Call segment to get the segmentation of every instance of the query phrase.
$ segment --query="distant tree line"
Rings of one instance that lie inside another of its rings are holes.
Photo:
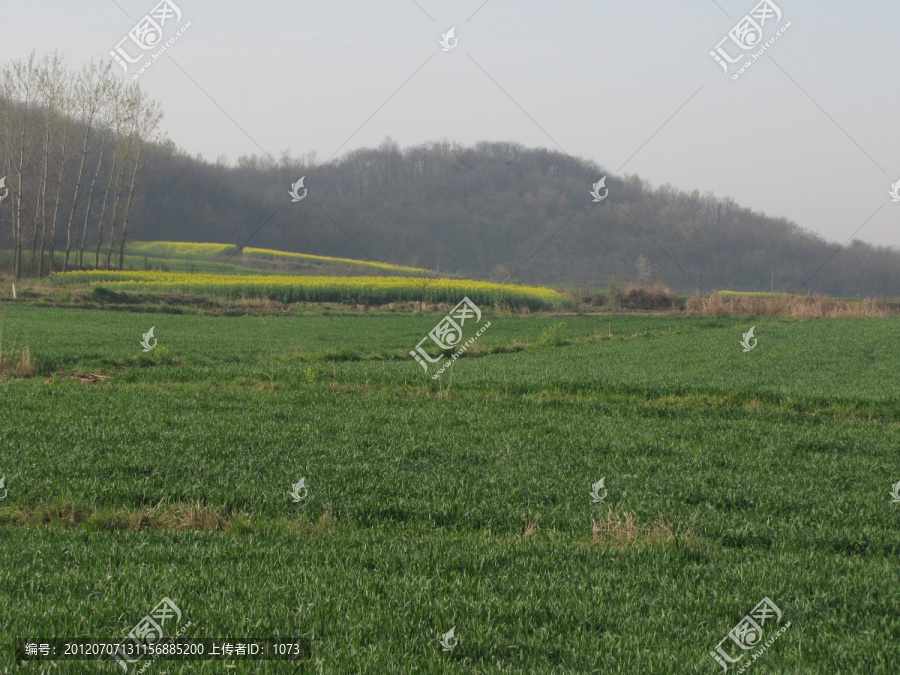
[[[132,223],[138,176],[146,161],[145,144],[158,140],[157,130],[162,117],[161,107],[135,85],[126,85],[113,73],[111,63],[100,64],[92,62],[73,73],[56,53],[39,59],[34,55],[5,64],[0,71],[0,173],[6,187],[0,189],[0,221],[0,248],[12,253],[4,258],[14,276],[19,279],[27,270],[40,276],[53,272],[56,251],[61,251],[61,269],[85,266],[85,249],[91,246],[90,266],[111,268],[114,254],[121,269],[123,249]]]
[[[65,251],[60,267],[122,265],[125,239],[219,242],[431,268],[443,274],[595,289],[620,283],[665,281],[680,293],[714,289],[814,291],[839,296],[900,296],[900,251],[853,241],[843,248],[784,219],[770,217],[709,193],[684,192],[667,185],[655,188],[635,175],[607,175],[608,198],[594,204],[588,191],[607,171],[594,162],[553,151],[506,142],[482,142],[469,147],[444,140],[402,149],[389,137],[376,148],[362,148],[324,162],[313,153],[301,157],[244,155],[232,165],[222,156],[214,164],[155,137],[161,110],[135,87],[125,87],[110,74],[110,67],[91,64],[75,75],[68,74],[55,56],[14,62],[4,67],[0,119],[2,166],[12,193],[0,206],[0,249],[15,249],[15,273],[21,273],[23,251],[44,261],[43,249]],[[292,204],[287,190],[305,175],[306,199]],[[50,272],[52,256],[38,271]],[[86,245],[97,255],[84,259]]]
[[[153,155],[135,213],[135,238],[225,242],[317,254],[368,259],[429,268],[445,273],[494,279],[588,288],[608,287],[612,283],[665,281],[681,293],[717,289],[814,291],[833,295],[900,296],[900,252],[854,240],[843,249],[783,218],[773,218],[711,194],[687,193],[666,185],[654,189],[636,175],[607,176],[608,198],[594,204],[588,190],[606,171],[595,163],[546,149],[530,149],[514,143],[485,141],[468,148],[445,140],[402,149],[388,137],[379,147],[360,149],[323,164],[314,153],[300,158],[243,156],[232,165],[222,159],[213,164],[170,147]],[[309,192],[305,200],[290,204],[289,187],[303,175]]]

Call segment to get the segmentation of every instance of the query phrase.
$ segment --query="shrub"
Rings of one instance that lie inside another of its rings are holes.
[[[629,285],[615,293],[617,302],[622,307],[628,309],[651,310],[660,310],[682,308],[685,303],[667,287],[659,285],[654,286],[634,285]]]

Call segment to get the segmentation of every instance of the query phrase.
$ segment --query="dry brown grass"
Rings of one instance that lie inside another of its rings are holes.
[[[16,366],[16,375],[21,378],[28,377],[33,377],[36,373],[36,369],[31,360],[29,347],[26,345],[21,353],[20,358]]]
[[[683,305],[682,300],[667,287],[662,285],[643,285],[631,284],[622,289],[615,292],[614,299],[617,306],[625,309],[648,310],[663,310],[680,309]]]
[[[502,300],[495,303],[492,314],[498,318],[509,318],[513,316],[515,308],[505,301]]]
[[[37,370],[32,361],[29,348],[26,345],[17,358],[14,354],[6,353],[0,347],[0,376],[7,374],[11,374],[18,378],[28,378],[33,377],[37,374]]]
[[[74,372],[74,373],[58,376],[62,379],[75,379],[86,384],[99,384],[109,379],[109,375],[104,375],[100,373],[86,373]],[[52,381],[48,379],[48,383]]]
[[[738,315],[777,316],[781,317],[804,318],[893,317],[900,316],[900,308],[897,304],[873,299],[849,300],[839,300],[819,295],[801,296],[797,295],[765,296],[734,294],[721,294],[715,291],[710,297],[695,296],[688,299],[686,306],[688,314],[707,316]]]
[[[3,318],[0,314],[0,377],[8,373],[13,373],[17,378],[32,377],[38,372],[33,364],[30,353],[30,349],[27,345],[17,354],[16,346],[14,341],[12,347],[4,349],[3,328]]]
[[[154,506],[136,509],[123,509],[115,511],[93,509],[68,503],[45,505],[34,507],[12,507],[0,508],[0,523],[20,527],[56,527],[111,531],[118,530],[142,531],[148,530],[220,532],[238,531],[277,530],[295,534],[320,534],[331,529],[335,522],[331,511],[324,512],[315,524],[303,519],[265,522],[251,521],[245,516],[226,517],[218,513],[215,507],[196,504],[167,504],[161,502]]]
[[[668,523],[661,519],[654,523],[642,526],[635,523],[633,514],[626,512],[621,516],[610,511],[606,520],[601,522],[593,521],[592,534],[594,543],[624,549],[629,548],[637,544],[652,545],[665,545],[703,548],[703,544],[693,532],[693,522],[680,532],[676,532]]]
[[[88,519],[89,515],[86,511],[70,504],[55,504],[37,509],[10,507],[6,508],[4,522],[20,526],[39,526],[52,524],[67,527],[77,527]]]
[[[334,519],[331,511],[325,511],[321,516],[316,524],[309,523],[304,521],[293,521],[288,529],[293,533],[300,534],[320,534],[331,529],[334,524]]]
[[[181,531],[186,530],[213,531],[225,531],[230,522],[221,517],[213,507],[201,505],[197,503],[193,505],[176,504],[162,511],[155,520],[155,526],[160,529]]]

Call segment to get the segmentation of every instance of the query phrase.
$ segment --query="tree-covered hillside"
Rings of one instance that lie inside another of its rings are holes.
[[[753,290],[783,289],[812,290],[833,295],[900,295],[900,253],[854,241],[838,252],[839,247],[782,218],[773,218],[710,194],[686,193],[664,186],[654,189],[637,176],[607,176],[608,198],[596,204],[589,193],[593,183],[608,172],[594,163],[544,149],[529,149],[513,143],[480,143],[472,148],[446,142],[425,144],[402,150],[388,139],[379,148],[358,150],[323,165],[314,156],[273,162],[259,157],[241,157],[235,166],[209,163],[169,149],[156,152],[146,171],[140,197],[135,209],[134,238],[223,241],[316,254],[379,260],[484,278],[577,286],[604,286],[613,280],[629,281],[662,278],[680,291],[723,288]],[[308,195],[294,204],[287,191],[303,175]]]

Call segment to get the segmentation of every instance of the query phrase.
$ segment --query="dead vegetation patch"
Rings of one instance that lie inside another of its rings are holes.
[[[883,318],[900,316],[900,304],[874,299],[842,300],[819,295],[808,295],[804,296],[787,294],[777,295],[768,294],[760,295],[714,292],[710,297],[697,296],[689,298],[686,303],[687,314],[706,316],[746,315],[788,317],[805,319],[814,318],[852,318],[875,317]]]
[[[635,522],[633,514],[626,511],[620,516],[610,510],[606,519],[600,521],[592,520],[592,536],[594,544],[622,549],[627,549],[637,545],[664,546],[698,548],[706,548],[693,530],[694,521],[684,528],[675,528],[660,518],[656,522],[641,526]]]
[[[86,373],[76,372],[71,374],[59,375],[60,379],[75,379],[86,384],[99,384],[109,379],[110,376],[99,373]],[[48,380],[49,383],[52,380]]]
[[[268,521],[252,519],[243,514],[233,515],[221,515],[214,506],[181,503],[169,504],[161,502],[154,506],[136,509],[98,510],[69,503],[59,503],[32,507],[13,506],[0,509],[0,524],[25,528],[54,527],[110,531],[123,530],[137,532],[145,530],[164,531],[229,532],[283,532],[295,534],[320,534],[329,530],[334,526],[335,520],[330,510],[323,513],[315,523],[304,518]]]
[[[614,299],[616,305],[620,308],[638,310],[670,310],[683,308],[684,304],[680,297],[673,293],[667,286],[659,285],[639,285],[633,284],[615,292]]]
[[[4,353],[0,346],[0,377],[7,375],[11,375],[17,378],[27,378],[34,377],[37,373],[37,369],[34,365],[31,357],[29,347],[26,345],[17,355],[9,352]]]

